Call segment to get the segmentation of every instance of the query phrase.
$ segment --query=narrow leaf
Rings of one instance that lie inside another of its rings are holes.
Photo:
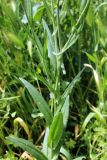
[[[34,157],[38,159],[39,160],[48,160],[46,156],[39,150],[34,146],[36,145],[34,145],[30,142],[21,138],[18,138],[12,135],[6,138],[6,139],[12,142],[12,143],[17,145],[21,148],[26,151]]]
[[[50,130],[48,140],[48,145],[49,147],[53,147],[55,149],[56,148],[61,137],[63,132],[63,117],[61,112],[59,112],[54,118],[52,124],[51,123]]]
[[[51,148],[49,148],[47,143],[48,143],[49,129],[47,126],[44,138],[42,145],[42,149],[43,147],[42,152],[49,158],[47,159],[51,159]]]
[[[45,133],[44,139],[42,145],[43,148],[42,151],[45,155],[48,155],[48,148],[47,144],[49,133],[49,128],[47,126]]]
[[[65,128],[66,128],[69,114],[69,96],[67,96],[67,97],[61,111],[62,111],[63,117],[63,123]]]
[[[68,86],[62,96],[62,99],[66,98],[70,93],[74,87],[76,83],[80,81],[80,77],[85,68],[83,68],[72,81]]]
[[[49,91],[54,93],[54,89],[53,89],[51,84],[49,84],[47,80],[42,76],[38,74],[34,74],[36,75],[36,78],[34,76],[35,80],[37,78],[40,82],[41,81],[49,90]]]
[[[87,57],[94,63],[96,64],[97,62],[96,58],[92,55],[87,53],[86,52]]]
[[[50,58],[51,62],[55,69],[56,65],[56,58],[54,54],[53,54],[55,51],[55,47],[54,40],[48,26],[44,19],[41,21],[43,22],[44,30],[46,30],[48,42],[48,57]]]
[[[27,89],[34,101],[37,105],[40,111],[44,116],[44,118],[45,118],[48,125],[50,125],[52,121],[53,117],[50,109],[49,108],[48,104],[47,103],[39,92],[40,91],[36,91],[38,90],[32,85],[28,82],[22,78],[20,78],[20,79]]]
[[[14,123],[14,128],[16,133],[18,131],[16,130],[18,125],[18,122],[22,128],[23,126],[23,128],[28,136],[28,139],[31,139],[30,133],[29,129],[27,125],[22,118],[19,117],[15,118]]]
[[[81,135],[85,129],[90,120],[94,117],[95,117],[95,114],[97,114],[92,112],[90,113],[89,113],[84,122],[82,126],[81,131],[79,135]]]
[[[51,45],[53,50],[54,50],[54,41],[51,33],[47,24],[44,19],[42,20],[45,31],[46,30],[48,38],[48,42],[49,41]]]

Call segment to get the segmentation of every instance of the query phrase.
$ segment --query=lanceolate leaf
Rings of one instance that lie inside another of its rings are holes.
[[[80,81],[80,77],[85,68],[83,68],[72,81],[68,86],[62,96],[62,99],[66,98],[70,93],[74,87],[76,83]]]
[[[54,40],[48,26],[44,19],[41,21],[43,22],[44,30],[46,30],[48,42],[48,57],[49,57],[54,68],[56,67],[56,58],[54,54],[53,54],[55,51],[55,47]]]
[[[36,91],[38,90],[32,85],[28,82],[22,78],[20,78],[20,79],[27,89],[34,101],[37,105],[40,111],[44,116],[44,118],[45,118],[48,125],[50,125],[53,119],[53,117],[50,109],[47,103],[39,92],[40,91]]]
[[[48,138],[48,145],[49,147],[53,147],[55,149],[56,148],[61,137],[63,132],[63,117],[61,112],[59,112],[54,118],[54,119],[50,127],[49,137]]]
[[[58,143],[58,144],[53,153],[53,157],[54,157],[58,156],[60,152],[61,154],[62,152],[61,153],[61,148],[64,142],[65,136],[64,130],[62,134],[62,135]],[[54,159],[55,158],[53,158],[53,159]]]
[[[48,148],[47,144],[49,133],[49,128],[47,126],[45,133],[44,139],[42,145],[42,149],[43,147],[42,152],[46,155],[48,155]]]
[[[48,38],[48,42],[49,41],[51,46],[54,52],[55,47],[54,45],[54,41],[51,33],[49,29],[47,24],[44,19],[42,19],[43,25],[45,30],[46,30]]]
[[[17,138],[17,137],[10,135],[12,136],[7,137],[6,139],[10,141],[15,144],[21,148],[26,151],[38,160],[48,160],[46,156],[39,150],[34,146],[36,145],[34,145],[30,142],[21,138]]]
[[[69,96],[67,96],[67,97],[61,111],[63,115],[63,123],[65,128],[66,128],[69,114]]]

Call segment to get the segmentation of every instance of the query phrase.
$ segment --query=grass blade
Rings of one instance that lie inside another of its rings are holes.
[[[82,134],[90,120],[94,117],[95,117],[95,113],[92,112],[90,113],[89,114],[86,118],[82,126],[81,131],[79,135],[80,136]]]

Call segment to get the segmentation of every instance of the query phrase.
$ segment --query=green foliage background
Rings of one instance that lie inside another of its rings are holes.
[[[71,157],[66,156],[65,152],[60,150],[60,152],[57,159],[76,159],[77,158],[91,160],[107,160],[107,124],[106,120],[107,116],[107,87],[106,89],[107,81],[107,0],[72,0],[74,1],[66,0],[0,0],[0,127],[0,159],[20,159],[23,152],[23,150],[7,141],[6,137],[12,134],[30,141],[41,149],[44,136],[46,131],[47,125],[56,125],[56,121],[52,120],[53,117],[59,117],[57,122],[61,124],[62,122],[60,112],[65,101],[67,107],[67,102],[69,107],[65,109],[65,117],[70,116],[64,121],[65,127],[65,138],[62,146],[70,152]],[[35,87],[44,98],[47,104],[38,96],[34,98],[26,89],[28,87],[22,85],[21,81],[25,81],[22,79],[25,79]],[[48,141],[49,147],[52,141],[55,148],[61,136],[51,136],[54,134],[53,127],[50,127],[50,132]],[[45,116],[43,107],[39,108],[39,103],[35,104],[37,100],[49,107],[48,116]],[[64,99],[69,97],[68,101]]]

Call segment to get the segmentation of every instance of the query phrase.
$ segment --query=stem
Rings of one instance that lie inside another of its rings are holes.
[[[56,109],[57,97],[59,96],[56,96],[60,94],[58,94],[59,92],[59,86],[60,72],[60,65],[61,67],[60,59],[61,61],[60,56],[56,56],[58,55],[54,56],[56,57],[56,70],[55,68],[56,72],[55,70],[56,74],[56,78],[55,83],[54,90],[58,92],[57,93],[54,98],[54,114],[56,113],[57,107]],[[60,40],[60,38],[59,31],[60,33],[59,28],[59,16],[58,14],[57,18],[58,32],[58,36],[57,34],[54,34],[54,38],[55,48],[55,53],[58,53],[59,51],[59,50],[57,39],[57,35],[58,37],[59,42]],[[54,11],[54,7],[53,0],[51,0],[52,14],[53,19],[52,17],[53,21],[53,31],[55,31],[56,26],[55,22]],[[58,1],[57,5],[58,9],[58,13],[59,11],[59,0]]]
[[[61,49],[61,45],[60,32],[60,24],[59,11],[59,1],[61,0],[58,0],[57,5],[57,21],[58,33],[58,39],[59,43],[58,41],[59,45],[59,52]]]

